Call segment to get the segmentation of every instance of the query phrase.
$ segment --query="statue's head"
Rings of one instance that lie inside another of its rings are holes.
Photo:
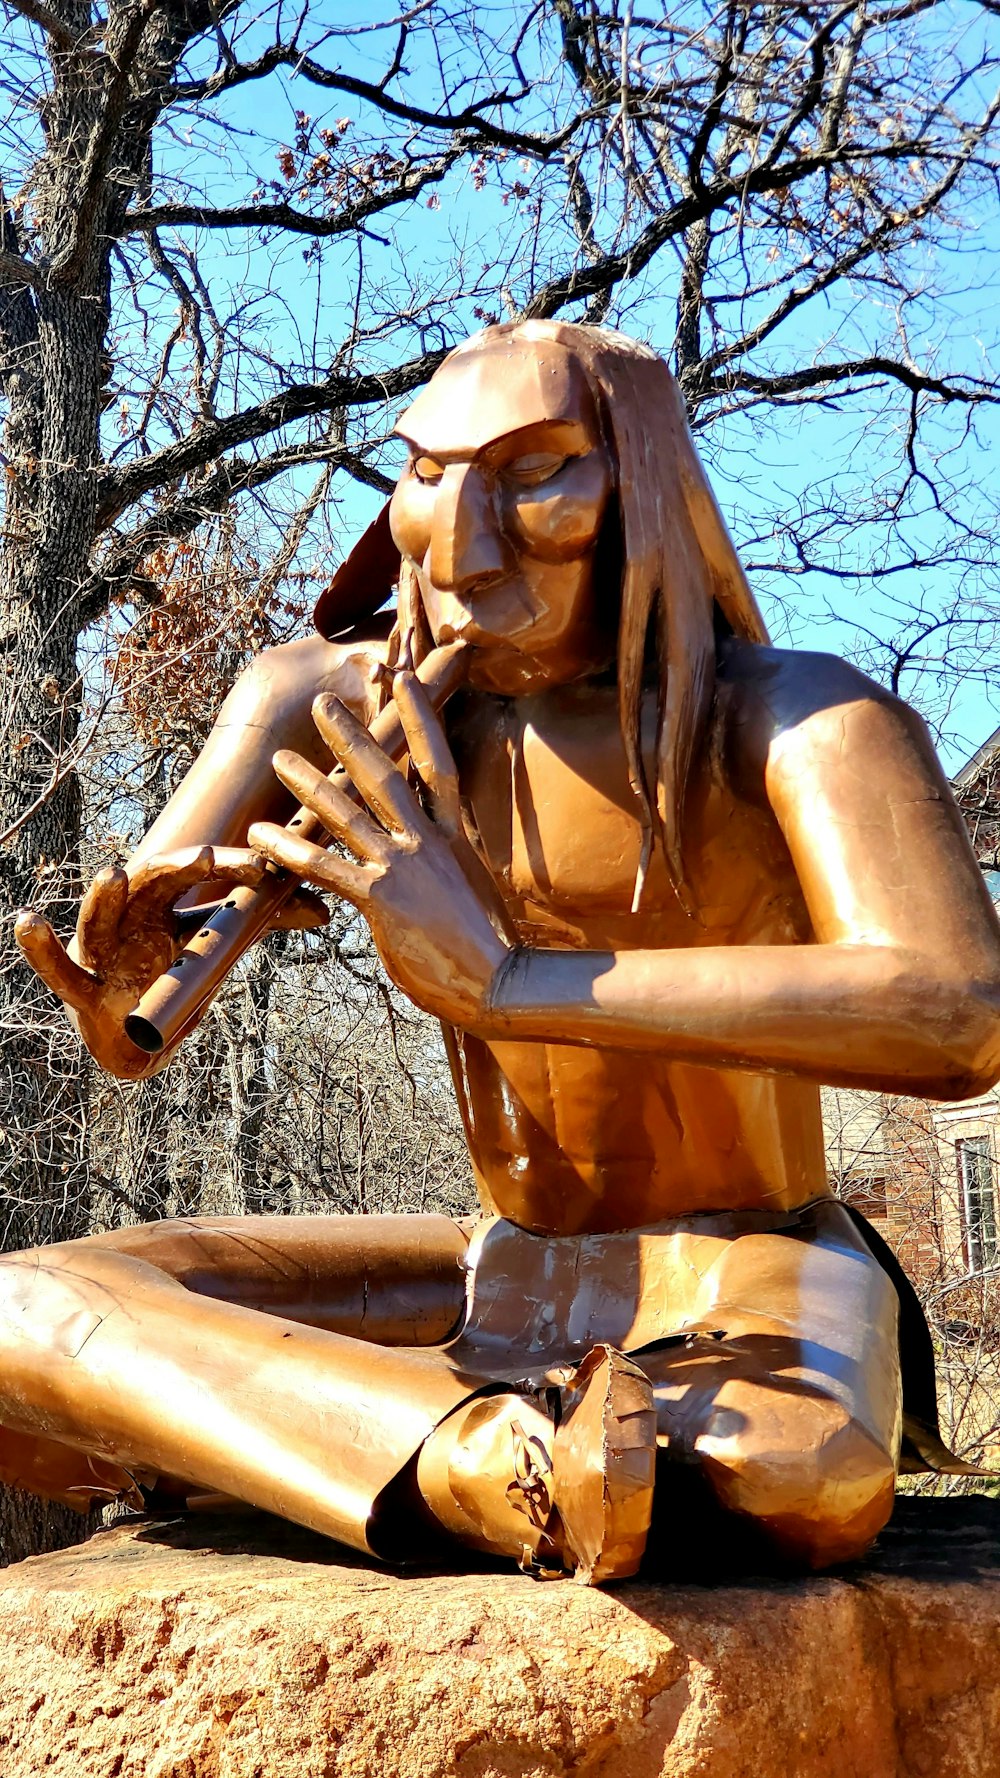
[[[617,471],[599,405],[577,355],[546,333],[529,341],[524,331],[494,328],[453,353],[396,426],[409,447],[409,460],[391,499],[390,518],[393,538],[415,579],[418,611],[436,644],[462,638],[474,646],[468,681],[477,688],[516,697],[575,680],[607,667],[614,658],[617,597],[608,598],[596,570]]]
[[[392,536],[401,556],[400,623],[413,629],[418,651],[461,635],[475,646],[469,681],[481,689],[516,697],[615,668],[628,770],[649,835],[658,828],[672,877],[682,888],[681,825],[686,782],[712,700],[718,624],[755,641],[766,640],[766,631],[693,446],[680,393],[664,362],[649,349],[613,331],[548,321],[489,327],[452,353],[397,424],[410,452],[389,508]],[[660,689],[655,774],[644,768],[640,738],[642,688],[653,679]]]

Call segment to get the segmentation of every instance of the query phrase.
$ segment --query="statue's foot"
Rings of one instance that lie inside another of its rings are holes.
[[[650,1382],[640,1369],[612,1347],[600,1345],[563,1380],[528,1394],[498,1394],[478,1399],[439,1425],[420,1453],[418,1476],[421,1493],[437,1519],[452,1533],[479,1548],[514,1557],[524,1569],[541,1577],[570,1573],[587,1585],[624,1578],[636,1572],[643,1554],[652,1511],[656,1442],[656,1419]]]
[[[599,1346],[585,1359],[561,1393],[561,1413],[554,1440],[555,1505],[561,1529],[564,1559],[579,1580],[591,1584],[635,1574],[643,1555],[652,1513],[656,1450],[656,1413],[651,1384],[641,1369],[612,1347]]]

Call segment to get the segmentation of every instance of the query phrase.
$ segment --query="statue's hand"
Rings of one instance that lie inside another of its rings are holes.
[[[258,883],[265,864],[260,855],[243,848],[205,846],[146,859],[129,871],[109,867],[97,875],[82,901],[75,937],[67,949],[39,913],[20,913],[14,930],[22,953],[48,987],[64,1001],[73,1022],[94,1058],[105,1068],[121,1077],[136,1077],[149,1071],[150,1060],[125,1037],[124,1022],[150,984],[174,961],[196,916],[176,912],[176,902],[189,889],[212,881],[228,885]]]
[[[250,843],[296,875],[348,899],[365,914],[385,968],[394,982],[426,1011],[465,1029],[481,1028],[488,1015],[491,987],[517,942],[493,882],[466,837],[461,815],[456,769],[442,728],[419,681],[412,673],[398,673],[392,688],[421,794],[417,794],[360,723],[335,696],[318,697],[312,711],[320,732],[368,807],[360,808],[301,756],[283,751],[273,757],[277,775],[357,862],[320,847],[268,822],[251,827]]]

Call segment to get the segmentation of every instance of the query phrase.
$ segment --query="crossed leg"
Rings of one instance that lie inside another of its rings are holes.
[[[503,1338],[529,1342],[523,1368],[530,1371],[532,1341],[558,1354],[550,1335],[554,1290],[559,1324],[580,1359],[597,1340],[621,1344],[652,1386],[651,1415],[619,1375],[612,1424],[605,1429],[605,1494],[620,1493],[619,1548],[635,1549],[649,1420],[660,1448],[653,1524],[660,1549],[683,1523],[683,1541],[699,1544],[698,1513],[702,1510],[705,1535],[736,1556],[767,1549],[795,1565],[820,1568],[861,1555],[891,1513],[902,1426],[897,1291],[841,1206],[831,1199],[816,1202],[790,1223],[766,1231],[750,1216],[692,1218],[647,1231],[544,1240],[502,1224],[479,1252],[470,1320],[453,1350],[476,1368],[492,1361],[512,1376]],[[446,1522],[468,1542],[491,1516],[488,1484],[510,1444],[510,1414],[504,1398],[479,1402],[449,1418],[421,1452],[420,1473],[430,1479],[447,1465]],[[596,1449],[560,1452],[561,1427],[554,1438],[554,1500],[563,1517],[574,1516],[575,1490]],[[616,1530],[606,1521],[609,1563]]]
[[[363,1548],[371,1503],[438,1422],[476,1385],[418,1349],[445,1339],[462,1317],[466,1236],[446,1218],[252,1218],[156,1223],[0,1259],[0,1477],[82,1507],[128,1489],[133,1477],[165,1476],[199,1488],[231,1494]]]
[[[0,1259],[0,1428],[0,1477],[81,1505],[126,1487],[132,1475],[167,1475],[195,1488],[230,1494],[374,1553],[372,1507],[420,1452],[416,1484],[437,1523],[467,1540],[519,1556],[527,1545],[524,1498],[510,1500],[511,1459],[534,1449],[551,1456],[551,1426],[530,1398],[500,1391],[483,1399],[483,1370],[462,1371],[461,1343],[452,1358],[418,1348],[444,1341],[462,1317],[465,1235],[446,1218],[255,1218],[156,1224]],[[817,1567],[858,1554],[884,1522],[891,1507],[900,1420],[895,1293],[873,1258],[830,1205],[811,1240],[769,1233],[693,1242],[708,1263],[693,1263],[682,1246],[671,1296],[691,1343],[641,1354],[640,1365],[652,1382],[659,1432],[671,1459],[699,1473],[727,1514],[739,1516],[786,1556]],[[613,1444],[618,1482],[633,1494],[623,1510],[620,1573],[633,1569],[646,1532],[635,1511],[649,1485],[650,1415],[633,1369],[608,1362],[564,1442],[571,1470],[593,1470],[593,1450]],[[573,1440],[590,1419],[591,1450],[573,1451]],[[668,1464],[658,1515],[671,1511]]]
[[[566,1397],[599,1457],[583,1467],[597,1481],[578,1513],[588,1535],[582,1546],[553,1542],[552,1420],[534,1391],[514,1393],[441,1350],[464,1310],[464,1232],[447,1218],[247,1218],[150,1225],[0,1259],[0,1429],[0,1475],[81,1505],[155,1477],[237,1497],[375,1554],[413,1555],[431,1526],[491,1551],[531,1562],[538,1551],[592,1579],[633,1571],[642,1552],[652,1495],[654,1441],[648,1382],[620,1355],[601,1347]],[[632,1415],[634,1440],[617,1465],[628,1499],[609,1512],[601,1483],[600,1456],[605,1425],[624,1411]]]

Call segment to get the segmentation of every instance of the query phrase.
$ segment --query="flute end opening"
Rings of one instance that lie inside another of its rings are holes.
[[[152,1022],[138,1013],[132,1013],[125,1018],[124,1025],[125,1034],[133,1044],[145,1053],[151,1055],[159,1054],[164,1046],[164,1038]]]

